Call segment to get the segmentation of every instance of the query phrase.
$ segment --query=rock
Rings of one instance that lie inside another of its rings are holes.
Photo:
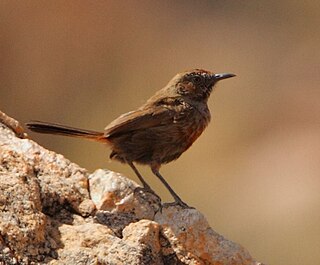
[[[141,191],[139,192],[139,188],[138,184],[127,178],[120,175],[120,174],[107,170],[99,169],[89,176],[90,193],[92,200],[95,204],[98,210],[103,211],[107,211],[113,213],[132,213],[137,219],[153,219],[155,214],[160,208],[160,201],[155,195]]]
[[[154,220],[161,225],[163,236],[169,241],[169,246],[181,261],[186,264],[217,264],[244,265],[255,264],[250,255],[243,247],[231,241],[227,240],[222,236],[214,232],[203,215],[195,209],[182,209],[179,207],[171,207],[162,209],[162,212],[157,214]]]
[[[30,167],[25,162],[22,157],[15,153],[6,153],[0,152],[0,163],[3,167],[0,167],[0,230],[3,238],[1,249],[4,249],[4,257],[12,256],[11,249],[17,254],[17,259],[25,258],[27,256],[36,256],[46,252],[44,245],[45,239],[46,216],[42,213],[42,209],[39,185],[35,176]]]
[[[81,203],[90,198],[88,190],[88,174],[86,170],[64,158],[63,156],[47,150],[31,140],[18,138],[9,130],[5,126],[0,124],[0,139],[2,166],[7,165],[5,171],[9,173],[20,173],[22,168],[24,168],[36,176],[36,179],[39,184],[43,210],[49,213],[54,214],[62,204],[68,204],[77,212],[84,215],[88,214],[85,208],[85,212],[81,212]],[[7,158],[11,162],[6,162]]]
[[[0,258],[0,264],[144,264],[170,264],[258,265],[244,248],[213,231],[203,215],[195,209],[183,209],[177,206],[161,207],[158,197],[141,189],[136,183],[117,173],[106,170],[97,170],[89,176],[88,172],[60,155],[45,149],[31,140],[24,138],[26,136],[18,122],[0,112]]]

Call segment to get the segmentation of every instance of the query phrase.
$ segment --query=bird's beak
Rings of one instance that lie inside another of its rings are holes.
[[[216,82],[224,79],[230,78],[236,76],[235,74],[229,73],[221,73],[217,74],[213,74],[212,76],[213,78]]]

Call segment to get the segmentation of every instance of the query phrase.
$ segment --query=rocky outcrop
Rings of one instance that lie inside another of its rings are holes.
[[[91,174],[84,169],[66,159],[62,156],[46,149],[26,137],[18,123],[0,112],[0,257],[0,264],[216,264],[245,265],[262,264],[253,260],[249,253],[242,247],[218,234],[211,228],[203,215],[195,209],[183,209],[177,206],[161,207],[156,196],[143,192],[136,183],[117,173],[100,169]]]

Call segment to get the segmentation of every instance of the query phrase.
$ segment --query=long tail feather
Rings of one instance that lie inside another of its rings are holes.
[[[62,125],[58,124],[51,123],[38,121],[32,121],[25,124],[32,131],[40,133],[49,134],[59,135],[84,138],[93,140],[98,141],[107,140],[103,138],[104,134],[105,133],[95,131],[80,129]]]

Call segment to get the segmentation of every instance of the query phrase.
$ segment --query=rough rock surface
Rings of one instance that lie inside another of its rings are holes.
[[[0,264],[170,264],[182,264],[249,265],[258,264],[243,247],[226,239],[212,230],[203,215],[195,209],[183,209],[171,206],[161,208],[157,197],[139,190],[136,183],[114,172],[99,169],[89,176],[88,172],[60,155],[45,149],[31,140],[20,138],[26,136],[17,122],[0,112]]]

